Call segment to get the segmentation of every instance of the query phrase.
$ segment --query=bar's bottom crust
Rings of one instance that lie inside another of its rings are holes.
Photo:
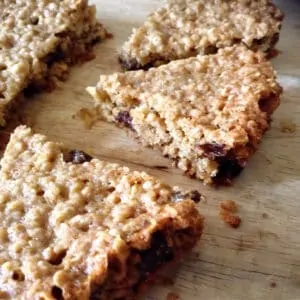
[[[163,55],[153,55],[147,58],[148,63],[143,63],[139,62],[136,58],[131,57],[126,52],[119,54],[119,61],[121,66],[126,70],[138,70],[140,69],[147,70],[153,67],[157,67],[163,64],[169,63],[170,61],[180,59],[197,56],[198,54],[205,55],[213,54],[217,53],[219,49],[212,45],[204,49],[202,53],[193,50],[187,53],[185,57],[167,57]],[[266,53],[267,58],[272,56],[273,50],[279,39],[279,33],[277,33],[272,36],[268,36],[258,40],[259,39],[253,40],[253,41],[251,46],[245,45],[250,49],[255,51],[259,50]],[[232,45],[242,43],[240,40],[237,39],[232,42]]]

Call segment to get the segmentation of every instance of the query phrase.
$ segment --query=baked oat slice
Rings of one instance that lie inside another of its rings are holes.
[[[279,104],[279,99],[282,89],[276,81],[276,74],[270,62],[266,60],[263,53],[249,50],[244,46],[235,46],[222,49],[216,54],[196,57],[174,61],[162,66],[145,71],[141,70],[102,76],[96,86],[87,88],[88,92],[92,95],[95,101],[96,111],[99,117],[127,128],[145,145],[159,149],[164,155],[173,159],[178,167],[185,171],[188,175],[197,177],[207,183],[230,183],[232,178],[239,174],[246,164],[249,158],[255,151],[269,125],[270,117]]]
[[[200,194],[196,191],[188,192],[166,185],[155,178],[143,172],[131,171],[126,167],[93,159],[88,155],[77,150],[70,151],[60,144],[49,141],[45,136],[33,133],[31,129],[21,125],[13,133],[1,162],[0,179],[0,299],[82,300],[93,299],[108,300],[135,299],[161,267],[178,259],[195,245],[202,232],[203,218],[199,215],[194,201],[200,201]]]
[[[218,49],[242,43],[254,50],[270,51],[278,41],[283,15],[279,9],[269,0],[222,0],[218,1],[214,0],[170,0],[167,4],[150,15],[142,26],[133,30],[132,34],[121,48],[120,59],[121,64],[128,70],[141,69],[146,69],[152,66],[157,66],[173,60],[185,58],[202,54],[209,54],[217,52]]]
[[[97,42],[106,38],[108,34],[101,24],[95,20],[95,6],[89,6],[87,0],[21,0],[17,1],[0,1],[0,126],[4,126],[13,109],[22,98],[23,93],[53,89],[57,80],[65,80],[68,74],[68,67],[72,65],[92,58],[92,46]]]

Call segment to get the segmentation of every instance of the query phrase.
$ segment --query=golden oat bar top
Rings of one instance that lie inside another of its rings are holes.
[[[269,125],[270,116],[279,104],[279,99],[281,88],[276,80],[276,74],[271,64],[265,58],[263,53],[250,50],[243,46],[235,46],[222,49],[216,54],[196,57],[174,61],[162,66],[148,70],[132,71],[101,76],[97,86],[88,88],[88,92],[93,96],[99,117],[127,128],[145,145],[159,149],[167,156],[173,159],[179,168],[183,169],[187,174],[203,180],[207,183],[216,182],[228,182],[242,170],[251,155],[256,149],[263,135]]]
[[[108,299],[134,299],[139,291],[139,287],[163,265],[174,260],[193,247],[199,238],[202,230],[202,219],[195,206],[195,201],[200,201],[200,195],[197,191],[185,192],[178,188],[168,186],[157,179],[143,172],[131,171],[126,167],[93,159],[88,155],[77,150],[69,151],[60,144],[49,141],[45,136],[33,133],[30,128],[19,126],[12,135],[1,162],[0,181],[0,299],[40,300],[61,299],[67,300]]]
[[[283,15],[277,7],[269,0],[170,0],[167,5],[159,9],[149,16],[145,22],[141,27],[134,29],[132,34],[122,47],[120,57],[121,64],[127,69],[144,69],[155,66],[174,60],[195,56],[198,54],[206,54],[215,53],[218,49],[238,43],[242,43],[253,49],[259,49],[264,51],[268,51],[272,49],[278,40]]]
[[[46,85],[55,77],[61,78],[65,76],[69,65],[73,64],[81,60],[90,53],[92,45],[97,41],[106,37],[107,33],[100,23],[97,23],[95,16],[95,6],[88,6],[87,0],[19,0],[17,1],[5,0],[0,2],[0,125],[3,126],[7,117],[8,109],[14,104],[22,91],[30,85],[40,90],[47,89]]]

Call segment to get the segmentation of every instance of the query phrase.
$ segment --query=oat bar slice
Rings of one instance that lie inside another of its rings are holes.
[[[95,6],[89,6],[87,0],[20,0],[16,1],[0,1],[0,126],[4,126],[12,111],[22,98],[24,92],[51,90],[55,85],[56,80],[65,80],[68,74],[68,66],[87,60],[92,58],[92,46],[97,42],[106,38],[108,34],[101,24],[95,20]]]
[[[102,76],[96,86],[87,88],[88,92],[92,95],[95,101],[96,111],[99,117],[127,128],[145,145],[159,149],[164,155],[173,159],[177,165],[189,175],[202,179],[206,183],[230,183],[232,178],[239,174],[246,164],[250,156],[255,152],[264,133],[269,126],[270,116],[279,104],[279,99],[282,89],[276,81],[276,74],[270,62],[266,60],[263,53],[250,50],[243,46],[235,46],[222,49],[216,54],[212,55],[200,56],[174,61],[162,66],[148,70],[131,71]]]
[[[278,40],[283,15],[279,9],[269,0],[169,0],[168,4],[151,14],[142,26],[133,30],[133,33],[121,48],[120,59],[121,64],[127,69],[146,69],[152,66],[156,66],[173,60],[185,58],[202,54],[208,54],[215,53],[219,49],[239,43],[243,43],[253,50],[259,49],[267,52],[271,50]]]
[[[82,300],[93,299],[105,300],[136,299],[138,293],[147,286],[161,267],[180,258],[196,244],[202,232],[203,218],[198,212],[194,201],[200,200],[200,195],[197,191],[187,192],[175,187],[171,187],[143,172],[132,171],[119,165],[98,160],[78,150],[69,151],[63,145],[49,141],[45,136],[33,133],[31,129],[21,125],[13,133],[1,162],[0,179],[0,299]]]

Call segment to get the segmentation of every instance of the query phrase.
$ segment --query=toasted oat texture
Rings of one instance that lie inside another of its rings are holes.
[[[0,126],[5,125],[5,121],[9,118],[9,111],[21,100],[24,89],[28,92],[34,90],[52,90],[56,80],[65,80],[68,74],[68,66],[88,59],[92,58],[92,46],[98,41],[107,37],[107,32],[95,18],[95,7],[87,5],[87,0],[24,0],[12,1],[0,1]]]
[[[126,167],[100,161],[80,151],[68,151],[62,145],[48,141],[45,136],[33,133],[31,129],[21,126],[16,129],[11,138],[1,162],[0,185],[0,299],[53,300],[79,300],[96,299],[105,300],[136,299],[136,295],[145,283],[161,266],[178,258],[193,247],[202,233],[202,218],[197,211],[193,200],[199,200],[200,194],[195,191],[188,193],[165,184],[143,172],[131,171]]]
[[[271,50],[278,41],[283,15],[279,9],[269,0],[169,0],[168,4],[150,15],[144,24],[139,28],[134,30],[128,41],[124,44],[121,50],[120,59],[121,64],[127,69],[146,69],[152,66],[156,66],[173,60],[185,58],[202,54],[209,54],[217,52],[217,50],[234,44],[241,43],[254,50],[260,49],[267,52]]]
[[[253,52],[242,45],[222,49],[215,55],[200,56],[171,62],[165,65],[145,71],[141,70],[115,74],[108,76],[101,76],[97,86],[87,88],[88,92],[94,97],[97,112],[100,117],[110,122],[114,122],[121,126],[129,128],[142,143],[148,146],[160,149],[164,155],[173,159],[179,167],[191,176],[195,176],[207,183],[229,183],[233,177],[237,175],[245,165],[249,157],[257,148],[263,134],[268,128],[270,116],[279,104],[279,97],[282,89],[276,81],[276,75],[271,65],[261,52]]]

